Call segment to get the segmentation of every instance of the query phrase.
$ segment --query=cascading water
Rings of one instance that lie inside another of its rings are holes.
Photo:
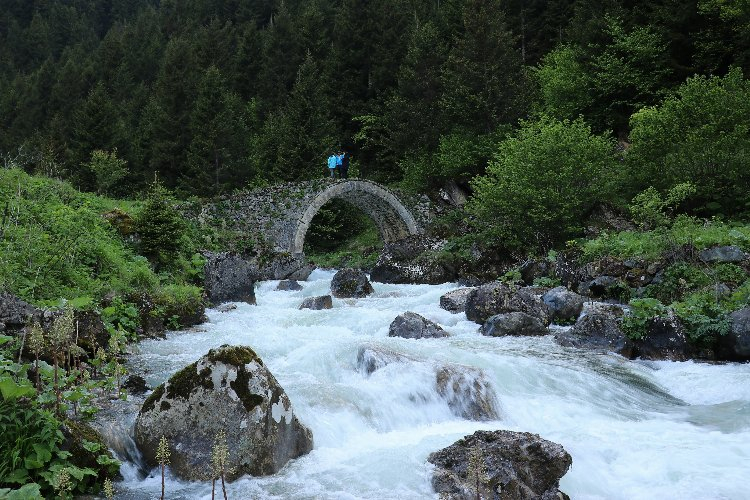
[[[328,499],[398,499],[435,498],[430,485],[431,468],[427,455],[479,429],[529,431],[563,445],[573,458],[573,467],[561,480],[561,489],[575,499],[748,499],[747,479],[750,466],[750,364],[713,365],[689,362],[632,362],[615,355],[604,355],[560,347],[549,337],[490,338],[479,335],[477,324],[438,308],[439,297],[456,285],[389,285],[374,283],[375,294],[362,300],[334,300],[333,310],[297,310],[303,297],[327,294],[333,272],[315,271],[301,291],[275,291],[276,281],[258,285],[256,306],[240,304],[230,312],[208,311],[209,322],[194,331],[171,333],[166,340],[142,342],[131,360],[131,371],[142,374],[153,387],[220,344],[250,345],[262,358],[290,397],[298,418],[314,432],[315,449],[269,478],[244,477],[228,486],[229,498]],[[404,311],[414,311],[445,326],[450,338],[413,340],[386,337],[391,320]],[[118,485],[123,498],[157,498],[162,483],[156,471],[144,480],[133,463],[123,465],[125,480]],[[167,481],[168,498],[211,498],[211,484],[182,482],[172,478]],[[495,420],[468,420],[463,417],[477,402],[492,409]],[[440,370],[458,374],[454,385],[440,387]],[[120,417],[120,429],[132,424],[133,415]]]

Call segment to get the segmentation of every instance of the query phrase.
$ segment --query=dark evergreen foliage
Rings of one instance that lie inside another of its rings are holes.
[[[631,113],[658,103],[693,74],[725,75],[732,66],[750,70],[750,15],[746,2],[654,0],[648,2],[577,0],[259,0],[251,2],[236,0],[5,0],[0,8],[0,153],[6,155],[22,146],[47,162],[26,162],[26,168],[71,179],[81,189],[97,188],[86,164],[94,150],[117,151],[130,170],[120,192],[141,191],[156,177],[182,194],[210,196],[257,181],[312,178],[325,175],[324,160],[333,148],[346,147],[357,161],[361,175],[384,181],[408,180],[410,186],[424,186],[449,178],[461,180],[483,172],[491,155],[484,146],[494,142],[537,109],[565,120],[581,116],[597,130],[628,137]],[[543,82],[531,77],[531,70],[544,61]],[[451,162],[448,155],[475,152]]]

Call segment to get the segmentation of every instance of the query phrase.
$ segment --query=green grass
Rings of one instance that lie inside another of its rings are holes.
[[[0,289],[14,294],[29,302],[44,306],[58,306],[63,299],[73,306],[95,307],[103,296],[113,293],[121,297],[136,292],[154,296],[169,310],[180,309],[179,303],[191,308],[202,291],[193,284],[199,281],[199,262],[181,254],[176,257],[172,268],[162,270],[157,274],[149,261],[138,253],[138,246],[109,222],[103,215],[117,209],[126,217],[136,218],[144,203],[139,201],[115,200],[80,192],[67,183],[48,178],[32,176],[15,169],[2,169],[0,173],[0,280]]]
[[[341,268],[345,267],[368,268],[373,267],[379,256],[383,244],[377,229],[373,224],[360,233],[342,242],[336,249],[328,251],[314,250],[306,250],[306,257],[309,262],[315,263],[318,267],[327,268]]]
[[[624,259],[632,258],[650,260],[657,260],[669,249],[689,244],[694,246],[699,250],[714,246],[735,245],[746,251],[750,250],[750,224],[731,224],[718,221],[706,222],[687,217],[679,217],[670,228],[642,232],[636,231],[626,231],[604,235],[592,240],[586,240],[581,243],[582,256],[585,261],[591,261],[606,256]]]

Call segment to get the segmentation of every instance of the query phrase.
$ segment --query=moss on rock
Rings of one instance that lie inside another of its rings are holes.
[[[178,372],[170,378],[166,388],[166,393],[167,397],[172,399],[180,397],[186,400],[189,399],[191,393],[198,387],[202,387],[208,390],[212,390],[214,386],[211,376],[211,370],[207,367],[198,372],[197,367],[197,362],[194,362]]]
[[[144,402],[141,411],[145,413],[151,410],[155,407],[156,402],[164,395],[164,384],[160,384]]]
[[[216,349],[211,349],[206,356],[207,360],[212,363],[219,362],[230,365],[241,367],[254,361],[263,366],[263,362],[251,348],[244,346],[230,346],[225,344]]]

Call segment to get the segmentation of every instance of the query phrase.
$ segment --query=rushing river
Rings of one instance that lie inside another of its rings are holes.
[[[601,355],[557,346],[551,336],[539,338],[489,338],[480,335],[476,324],[439,308],[439,297],[456,285],[391,285],[374,283],[375,295],[364,299],[334,299],[333,310],[297,310],[303,297],[328,294],[332,272],[316,270],[300,291],[275,291],[277,282],[263,282],[256,289],[258,306],[240,304],[230,312],[208,311],[209,321],[194,331],[170,333],[166,340],[142,342],[129,367],[155,386],[214,347],[224,344],[250,345],[262,358],[290,397],[299,420],[312,430],[315,444],[312,453],[290,463],[273,477],[244,477],[228,486],[230,499],[401,499],[436,498],[430,486],[431,465],[426,462],[427,455],[479,429],[528,431],[563,445],[573,458],[573,467],[561,480],[561,489],[574,499],[750,499],[750,364],[713,365],[689,362],[632,362],[615,355]],[[491,381],[499,402],[499,421],[470,422],[454,415],[435,389],[435,366],[449,362],[481,368]],[[404,311],[414,311],[442,325],[452,335],[448,338],[412,340],[387,337],[389,323]],[[126,480],[118,485],[126,498],[159,498],[161,482],[155,470],[145,480],[132,463],[122,466]],[[385,348],[414,358],[413,362],[391,364],[367,376],[356,368],[357,353],[362,346]],[[211,498],[210,485],[168,479],[167,498]]]

